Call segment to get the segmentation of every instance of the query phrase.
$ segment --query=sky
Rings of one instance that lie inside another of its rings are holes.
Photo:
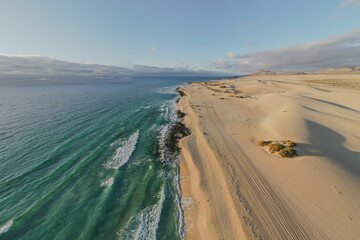
[[[44,62],[49,56],[48,63],[52,63],[54,59],[85,64],[108,65],[132,69],[150,66],[157,71],[165,68],[174,71],[219,71],[239,74],[251,72],[259,68],[276,71],[311,71],[328,67],[341,67],[345,65],[360,65],[360,0],[319,0],[315,1],[257,0],[248,1],[238,0],[119,0],[64,0],[60,1],[50,0],[0,0],[0,54],[2,58],[1,62],[11,58],[13,63],[16,59],[7,56],[26,56],[27,60],[18,62],[31,62],[31,66],[36,65],[36,61]]]

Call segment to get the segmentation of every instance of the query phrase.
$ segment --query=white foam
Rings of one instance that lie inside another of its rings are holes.
[[[178,110],[178,107],[176,103],[176,99],[175,101],[174,99],[170,101],[170,120],[173,122],[178,120],[177,113],[176,115],[176,110]]]
[[[158,141],[159,141],[160,151],[160,161],[162,162],[166,162],[165,151],[164,147],[165,143],[165,137],[169,127],[171,124],[169,123],[167,124],[162,126],[159,132]]]
[[[166,135],[172,122],[176,122],[178,120],[176,112],[177,108],[178,110],[176,103],[174,99],[172,99],[165,104],[160,107],[163,117],[166,121],[170,122],[166,124],[162,126],[161,126],[158,137],[160,149],[160,158],[161,162],[166,162],[165,152],[164,145]]]
[[[148,109],[152,106],[148,105],[147,106],[143,106],[135,110],[134,112],[138,112],[143,109]]]
[[[110,178],[109,179],[102,182],[101,185],[101,186],[108,187],[112,186],[114,182],[114,178],[112,177]]]
[[[164,187],[159,194],[160,194],[160,198],[158,203],[157,204],[147,208],[141,213],[142,218],[141,219],[141,223],[134,239],[139,240],[148,240],[152,239],[155,240],[156,238],[156,231],[157,231],[160,220],[161,211],[162,209],[164,199],[165,201]]]
[[[117,148],[115,156],[113,157],[113,161],[107,164],[106,167],[111,168],[117,169],[126,164],[133,152],[135,150],[139,135],[139,130],[136,131],[136,132],[131,135],[130,135],[128,139],[120,142],[115,141],[115,142],[110,145],[112,146],[116,145],[120,145],[121,146]]]
[[[181,205],[183,209],[194,209],[193,199],[190,197],[182,197],[181,201]]]
[[[8,221],[5,225],[0,228],[0,235],[8,231],[12,225],[13,224],[13,220],[9,220],[11,221]]]
[[[180,182],[180,169],[178,164],[175,165],[177,171],[175,177],[173,177],[174,185],[175,185],[177,190],[176,195],[176,199],[179,216],[178,225],[179,223],[179,235],[181,240],[184,240],[185,238],[184,227],[185,229],[184,215],[182,199],[182,194]]]
[[[118,239],[121,240],[132,240],[134,239],[133,236],[136,235],[139,230],[139,229],[141,226],[140,225],[135,229],[132,228],[132,225],[137,222],[141,220],[139,220],[140,216],[138,215],[130,218],[124,226],[124,227],[117,232]]]
[[[156,204],[143,209],[140,213],[135,216],[131,217],[125,225],[117,234],[119,238],[117,239],[126,240],[124,239],[141,240],[156,240],[156,233],[160,221],[160,217],[163,204],[165,198],[165,193],[163,187],[160,192],[159,200]]]
[[[129,167],[133,167],[140,166],[144,165],[149,164],[153,161],[151,158],[143,158],[141,159],[137,159],[129,163],[128,164]]]
[[[175,94],[176,92],[176,88],[182,86],[180,85],[176,86],[166,87],[164,87],[157,89],[156,92],[162,94]]]
[[[160,106],[161,115],[164,119],[164,120],[173,122],[178,120],[177,113],[176,115],[177,106],[175,98],[168,101],[164,104]]]

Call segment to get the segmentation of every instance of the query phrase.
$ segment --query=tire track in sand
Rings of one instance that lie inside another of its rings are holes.
[[[213,107],[209,107],[207,103],[205,103],[206,112],[209,120],[205,122],[205,127],[210,133],[207,137],[211,138],[215,149],[224,159],[229,171],[232,176],[232,182],[239,201],[243,206],[246,212],[245,216],[243,215],[242,220],[256,239],[319,239],[319,234],[306,223],[303,218],[298,217],[295,213],[275,191],[273,187],[251,161],[238,143],[233,140],[231,134],[226,133],[224,125]]]

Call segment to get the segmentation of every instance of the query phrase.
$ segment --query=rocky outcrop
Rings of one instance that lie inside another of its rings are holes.
[[[356,72],[360,71],[360,66],[356,66],[358,67],[345,67],[336,69],[334,68],[329,68],[321,70],[320,70],[314,73],[330,74],[328,73],[349,73],[353,72],[357,71]]]
[[[176,161],[177,160],[180,153],[180,149],[178,145],[180,139],[187,136],[191,134],[191,132],[183,123],[179,122],[176,122],[171,124],[166,133],[165,138],[163,149],[163,156],[161,162],[163,164]]]

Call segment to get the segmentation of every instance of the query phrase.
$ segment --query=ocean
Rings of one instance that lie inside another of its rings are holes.
[[[207,81],[215,78],[130,78],[123,82],[116,83],[48,85],[0,87],[0,240],[81,239],[184,239],[183,224],[179,182],[179,169],[176,162],[160,163],[161,151],[166,130],[171,122],[177,121],[175,101],[178,96],[175,89],[188,81]]]

